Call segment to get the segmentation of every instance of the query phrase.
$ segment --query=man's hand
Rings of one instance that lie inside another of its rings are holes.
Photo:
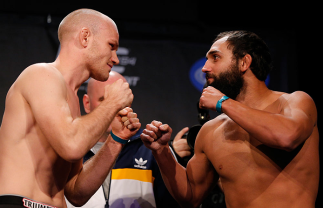
[[[141,138],[146,147],[154,151],[156,151],[167,145],[170,139],[172,131],[168,124],[163,124],[160,122],[155,120],[150,123],[146,125],[146,129],[144,129],[142,135],[141,133]]]
[[[204,88],[202,94],[200,98],[199,107],[203,109],[209,109],[215,111],[216,111],[216,105],[219,100],[225,95],[218,90],[213,87],[209,86],[206,88]]]
[[[141,125],[136,113],[134,113],[132,109],[128,107],[126,107],[117,113],[116,117],[114,119],[111,124],[112,130],[113,133],[119,137],[126,140],[131,138],[140,129]]]
[[[132,102],[134,97],[128,83],[123,81],[124,80],[120,79],[110,85],[106,85],[105,88],[104,100],[108,100],[109,102],[113,101],[117,106],[120,106],[120,110],[126,107],[131,105]]]
[[[187,139],[184,139],[182,138],[185,133],[188,132],[189,128],[187,126],[180,131],[178,132],[173,141],[172,145],[174,150],[177,154],[179,156],[182,158],[186,156],[190,156],[191,154],[191,149],[187,142]]]

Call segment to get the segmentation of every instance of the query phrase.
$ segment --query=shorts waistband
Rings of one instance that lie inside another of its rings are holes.
[[[12,195],[0,195],[0,205],[5,205],[3,204],[12,205],[18,205],[22,207],[33,208],[58,208],[54,206],[53,206],[43,203],[38,202],[28,198],[22,196]]]

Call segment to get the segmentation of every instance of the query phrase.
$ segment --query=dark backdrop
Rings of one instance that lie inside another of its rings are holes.
[[[145,3],[132,3],[125,1],[117,3],[97,3],[74,5],[65,5],[59,1],[45,3],[47,5],[35,4],[14,4],[14,2],[5,2],[0,11],[0,114],[2,118],[6,93],[11,85],[23,69],[33,63],[54,61],[58,50],[57,29],[59,23],[64,16],[73,10],[84,7],[96,9],[108,15],[117,23],[120,35],[120,47],[123,49],[118,51],[120,60],[119,68],[113,68],[121,73],[128,79],[135,96],[133,107],[140,117],[141,121],[144,125],[154,119],[170,124],[175,132],[186,126],[191,126],[198,123],[196,104],[201,93],[194,84],[198,83],[198,77],[191,76],[189,73],[197,69],[216,35],[221,31],[242,29],[254,31],[267,42],[274,60],[274,70],[270,75],[269,88],[289,92],[297,90],[302,90],[310,94],[316,103],[319,114],[318,126],[321,131],[322,101],[319,97],[321,87],[317,52],[319,35],[316,31],[317,23],[315,16],[308,16],[304,17],[303,13],[316,13],[304,7],[301,11],[297,8],[283,8],[279,6],[260,5],[258,10],[246,10],[242,7],[231,7],[199,1],[181,2],[181,1]],[[322,204],[321,190],[317,200],[317,208]],[[83,93],[82,88],[79,93],[80,97]]]

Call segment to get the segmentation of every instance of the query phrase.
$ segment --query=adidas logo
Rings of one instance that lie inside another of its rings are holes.
[[[144,169],[146,169],[146,166],[144,166],[147,162],[147,160],[143,160],[141,157],[139,160],[136,158],[135,159],[135,163],[136,161],[137,165],[134,165],[134,167]]]

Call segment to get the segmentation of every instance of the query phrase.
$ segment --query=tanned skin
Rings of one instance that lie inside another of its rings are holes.
[[[284,208],[288,207],[299,208],[314,208],[318,190],[319,174],[319,137],[317,125],[317,110],[312,98],[306,93],[299,91],[290,94],[269,90],[263,81],[258,80],[249,68],[252,60],[251,55],[247,54],[238,63],[239,70],[243,75],[245,85],[235,100],[229,99],[222,103],[222,114],[203,125],[197,137],[195,145],[195,154],[189,162],[186,169],[177,163],[171,155],[168,144],[172,131],[171,127],[158,121],[154,121],[146,126],[141,137],[146,146],[151,149],[159,165],[165,184],[175,199],[184,207],[197,207],[217,183],[219,178],[225,197],[227,208]],[[232,62],[233,54],[227,43],[227,36],[214,42],[207,54],[207,60],[202,70],[203,72],[217,75],[227,69]],[[217,101],[225,94],[210,86],[203,90],[200,100],[200,107],[215,110]],[[213,82],[212,76],[207,76],[208,85]]]

